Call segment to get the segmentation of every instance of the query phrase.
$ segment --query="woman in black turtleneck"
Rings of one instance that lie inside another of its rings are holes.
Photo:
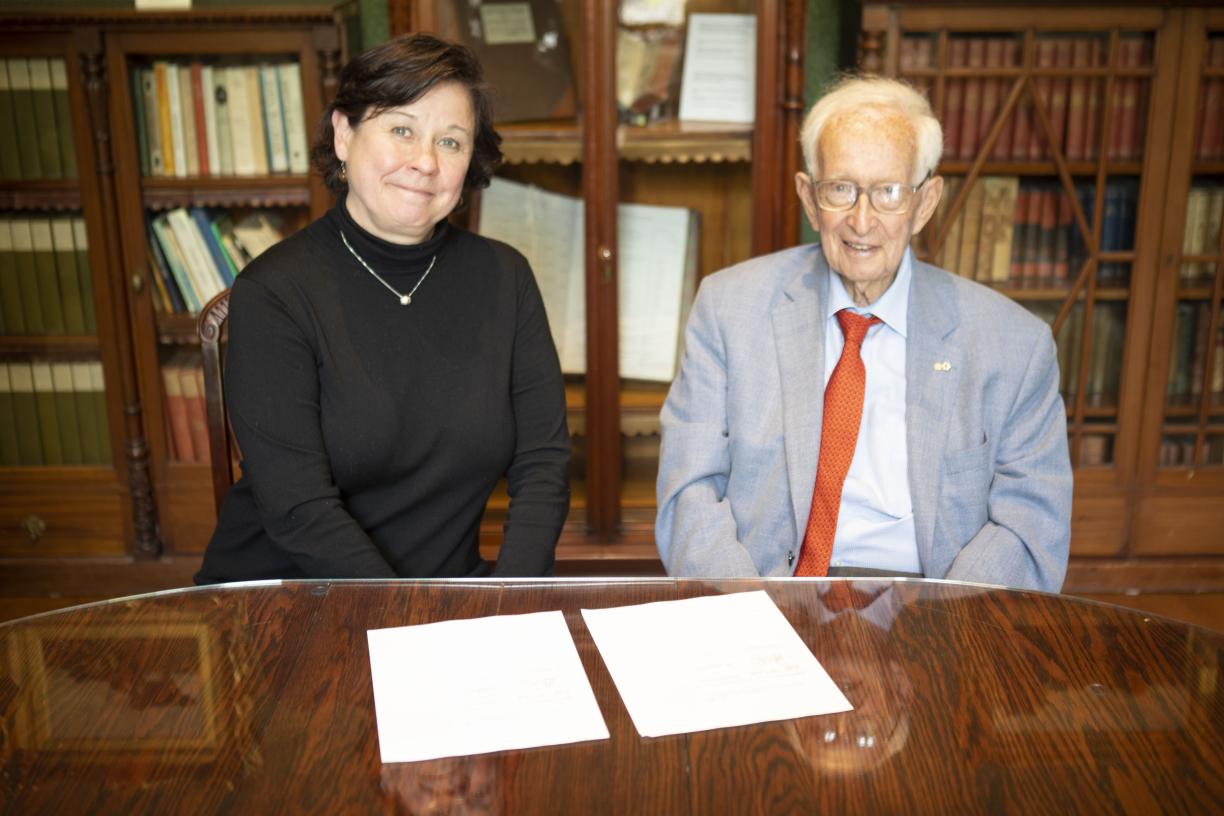
[[[364,53],[346,66],[313,152],[314,164],[339,198],[332,211],[253,261],[235,282],[230,308],[225,397],[242,455],[242,477],[227,496],[196,581],[202,583],[267,578],[465,576],[490,574],[477,546],[482,510],[499,477],[506,475],[511,498],[495,575],[548,574],[569,502],[567,475],[569,447],[562,377],[539,292],[526,260],[509,246],[451,227],[445,220],[466,190],[485,186],[501,155],[478,65],[469,50],[426,35],[398,38]]]

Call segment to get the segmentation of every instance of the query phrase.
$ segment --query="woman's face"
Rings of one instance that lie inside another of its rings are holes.
[[[476,124],[468,90],[458,83],[450,82],[438,85],[412,103],[366,117],[354,130],[340,111],[332,113],[336,156],[345,162],[348,187],[347,210],[360,226],[382,239],[399,244],[416,244],[428,239],[436,224],[447,217],[458,203],[472,155]]]

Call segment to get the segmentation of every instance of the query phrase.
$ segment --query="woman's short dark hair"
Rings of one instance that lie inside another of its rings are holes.
[[[347,63],[341,71],[336,96],[324,111],[311,152],[312,161],[332,193],[340,194],[347,185],[341,174],[342,165],[334,150],[333,111],[340,111],[355,130],[369,116],[414,102],[442,83],[457,82],[469,91],[475,120],[473,155],[464,183],[464,192],[486,187],[502,159],[501,138],[494,128],[488,87],[483,80],[481,66],[469,48],[425,34],[401,35],[365,51]]]

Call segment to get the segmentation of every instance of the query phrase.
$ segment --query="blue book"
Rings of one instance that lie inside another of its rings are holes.
[[[188,310],[183,296],[176,282],[161,246],[153,230],[151,223],[146,219],[147,238],[155,269],[151,271],[162,280],[173,310],[177,314],[186,313]]]
[[[182,252],[167,221],[167,216],[163,213],[152,221],[154,236],[159,244],[168,265],[182,295],[189,313],[198,314],[202,307],[199,296],[191,282],[190,277],[185,267]]]
[[[234,276],[227,261],[225,251],[217,239],[212,227],[212,219],[207,211],[200,207],[191,207],[189,212],[200,234],[220,277],[226,288],[231,287],[234,281]]]

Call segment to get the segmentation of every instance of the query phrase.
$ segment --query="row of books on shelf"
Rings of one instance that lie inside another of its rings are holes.
[[[207,464],[210,460],[203,374],[202,366],[197,360],[188,358],[185,354],[180,354],[162,365],[161,369],[167,433],[167,442],[170,458],[177,462]]]
[[[1200,97],[1198,123],[1196,138],[1195,158],[1202,160],[1213,160],[1224,159],[1224,77],[1205,77]],[[1224,69],[1224,37],[1218,36],[1208,40],[1204,63],[1208,68]]]
[[[233,284],[234,278],[251,260],[284,237],[283,223],[275,211],[255,210],[235,221],[232,213],[225,210],[196,207],[184,208],[180,207],[150,217],[147,222],[148,248],[155,309],[168,314],[197,314],[210,299]]]
[[[111,463],[111,450],[106,409],[104,378],[101,363],[96,361],[72,362],[0,362],[0,465],[102,465]]]
[[[1218,255],[1220,251],[1221,225],[1224,220],[1224,186],[1212,182],[1196,181],[1188,193],[1183,242],[1183,255]],[[1209,261],[1189,261],[1183,263],[1180,269],[1181,282],[1186,285],[1204,284],[1213,280],[1217,265]]]
[[[309,152],[303,102],[300,66],[296,62],[241,64],[180,63],[158,60],[150,66],[137,66],[132,69],[133,97],[141,171],[148,177],[262,176],[270,174],[306,174],[309,169]]]
[[[30,180],[76,178],[78,174],[69,101],[66,69],[63,59],[9,57],[0,59],[0,180]]]
[[[1139,158],[1142,149],[1146,78],[1131,76],[1115,77],[1106,99],[1106,80],[1078,74],[1084,68],[1105,66],[1109,41],[1103,36],[1049,36],[1036,39],[1034,61],[1037,69],[1065,69],[1065,75],[1035,77],[1033,86],[1049,118],[1054,143],[1069,161],[1096,160],[1102,135],[1108,159],[1123,160]],[[1016,79],[1012,77],[970,76],[947,78],[941,120],[944,126],[944,159],[973,160],[981,148]],[[1050,140],[1031,106],[1023,95],[1004,124],[990,155],[995,161],[1040,160],[1052,156]],[[992,68],[1020,67],[1022,39],[1017,36],[966,36],[949,38],[947,68]],[[914,83],[929,93],[934,85],[920,71],[936,67],[934,37],[903,37],[899,56],[902,74],[919,72]],[[1117,66],[1126,70],[1150,65],[1149,38],[1142,36],[1125,36],[1120,39]]]
[[[1120,385],[1121,365],[1125,331],[1125,314],[1120,304],[1098,303],[1093,311],[1091,330],[1085,332],[1083,307],[1075,306],[1055,336],[1060,372],[1060,391],[1069,406],[1075,403],[1082,387],[1086,406],[1093,407],[1116,406]],[[1034,314],[1052,325],[1060,307],[1059,303],[1049,301],[1023,304]],[[1089,342],[1087,361],[1082,358],[1083,342]]]
[[[84,218],[76,216],[59,216],[47,218],[0,216],[0,335],[91,334],[96,331],[96,316]]]
[[[1100,466],[1110,464],[1112,460],[1112,445],[1113,437],[1102,434],[1084,434],[1080,437],[1079,466]]]
[[[1021,180],[1015,176],[983,176],[976,180],[936,256],[937,265],[962,276],[982,282],[1017,288],[1065,287],[1076,274],[1087,256],[1087,248],[1073,213],[1072,201],[1059,182]],[[1133,248],[1138,190],[1136,182],[1128,179],[1108,182],[1105,191],[1100,246],[1102,252],[1126,251]],[[1128,264],[1104,262],[1098,266],[1098,284],[1105,286],[1126,286],[1128,278]],[[934,225],[942,225],[964,184],[961,178],[949,176]],[[1092,225],[1096,191],[1092,184],[1080,184],[1075,193],[1088,225]]]
[[[1186,467],[1195,465],[1195,441],[1193,437],[1181,437],[1173,438],[1167,437],[1162,440],[1159,455],[1159,465],[1163,467]],[[1213,435],[1205,438],[1200,464],[1208,466],[1224,465],[1224,435]]]
[[[1211,317],[1211,304],[1206,302],[1178,302],[1176,314],[1167,389],[1167,395],[1172,403],[1199,397],[1206,386],[1208,393],[1217,394],[1224,393],[1224,326],[1219,327],[1213,342],[1209,336]],[[1207,371],[1208,351],[1212,351],[1211,370]]]

